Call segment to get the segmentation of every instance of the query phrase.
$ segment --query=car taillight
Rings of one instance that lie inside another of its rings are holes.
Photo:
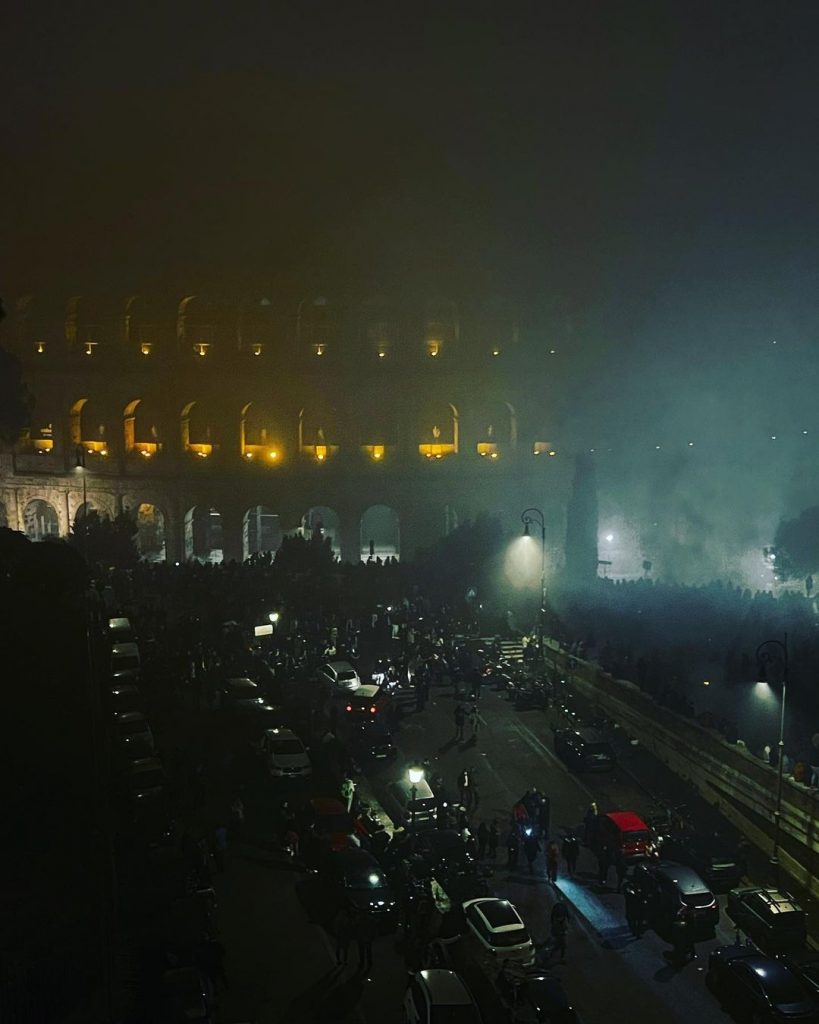
[[[351,705],[347,705],[346,707],[346,711],[348,712],[352,712],[352,710],[353,710]]]
[[[375,714],[376,712],[376,708],[375,706],[371,706],[370,709],[370,713]]]

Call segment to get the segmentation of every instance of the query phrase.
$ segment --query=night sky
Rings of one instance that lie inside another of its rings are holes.
[[[260,296],[291,303],[311,293],[354,302],[367,295],[446,296],[465,303],[495,295],[522,311],[528,344],[543,352],[554,344],[574,363],[558,428],[574,447],[660,443],[703,447],[746,446],[742,471],[793,514],[815,497],[805,491],[806,437],[819,433],[816,411],[818,230],[818,10],[815,4],[742,2],[542,3],[466,3],[16,4],[5,18],[0,84],[4,113],[2,295],[128,294],[135,291]],[[759,456],[771,436],[777,437],[777,460]],[[771,505],[762,534],[780,512]]]

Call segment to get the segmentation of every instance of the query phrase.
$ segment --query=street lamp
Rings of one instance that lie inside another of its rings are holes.
[[[542,545],[541,552],[541,592],[539,622],[539,645],[541,658],[543,654],[545,627],[546,587],[546,542],[545,519],[543,511],[533,507],[524,510],[521,514],[521,520],[523,524],[525,537],[530,536],[530,523],[540,524]]]
[[[272,624],[276,624],[279,619],[279,612],[271,612],[268,616],[269,620]]]
[[[424,768],[416,762],[409,766],[408,771],[408,777],[411,788],[411,831],[413,839],[415,835],[415,807],[418,785],[424,780],[425,774]]]
[[[777,782],[776,801],[774,815],[774,838],[770,862],[778,878],[779,860],[778,856],[781,824],[784,748],[784,733],[788,671],[787,632],[782,642],[774,639],[765,641],[759,645],[756,651],[756,659],[764,682],[767,674],[767,667],[771,662],[780,661],[782,666],[782,692],[778,749]],[[771,655],[766,649],[771,646],[778,650],[779,656]]]

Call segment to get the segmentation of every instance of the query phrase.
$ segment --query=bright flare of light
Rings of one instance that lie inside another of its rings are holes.
[[[268,617],[271,623],[277,623],[279,619],[279,612],[271,612]]]
[[[541,547],[539,539],[529,536],[522,536],[512,541],[508,548],[504,560],[504,573],[508,582],[516,589],[534,589],[540,585],[541,565]]]
[[[380,880],[380,876],[378,874],[372,873],[368,876],[368,880],[371,885],[375,886],[379,885]]]
[[[419,784],[424,778],[425,773],[423,768],[419,766],[411,766],[408,770],[408,777],[411,785],[415,786]]]
[[[605,540],[610,543],[614,541],[614,535],[611,533],[609,533],[605,535]]]

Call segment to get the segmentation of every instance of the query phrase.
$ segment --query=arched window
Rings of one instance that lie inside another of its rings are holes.
[[[185,560],[196,560],[201,562],[217,564],[223,562],[222,517],[216,508],[204,506],[195,506],[186,513],[184,521]]]
[[[429,460],[439,460],[459,452],[459,416],[457,408],[452,403],[427,403],[422,412],[420,427],[421,438],[418,447],[419,453]]]
[[[203,459],[210,457],[218,446],[213,443],[210,426],[205,417],[204,411],[200,403],[196,401],[191,401],[184,406],[180,415],[181,443],[183,451]]]
[[[338,428],[336,412],[328,403],[317,401],[299,411],[299,450],[302,455],[313,458],[320,463],[326,461],[338,452]]]
[[[95,412],[95,405],[85,398],[76,401],[70,410],[70,437],[71,443],[74,448],[81,446],[85,449],[86,454],[102,458],[109,457],[109,446],[106,434],[106,427],[101,416]]]
[[[284,456],[284,434],[271,409],[258,402],[251,402],[242,407],[240,425],[240,444],[242,457],[246,460],[273,466],[281,464]]]
[[[136,543],[140,556],[150,562],[160,562],[166,559],[165,520],[164,514],[160,508],[150,503],[140,503],[137,508],[136,521],[137,528]]]
[[[147,459],[153,457],[162,451],[162,444],[157,426],[157,419],[151,412],[150,404],[138,398],[127,404],[123,413],[124,445],[126,454],[136,454]]]

